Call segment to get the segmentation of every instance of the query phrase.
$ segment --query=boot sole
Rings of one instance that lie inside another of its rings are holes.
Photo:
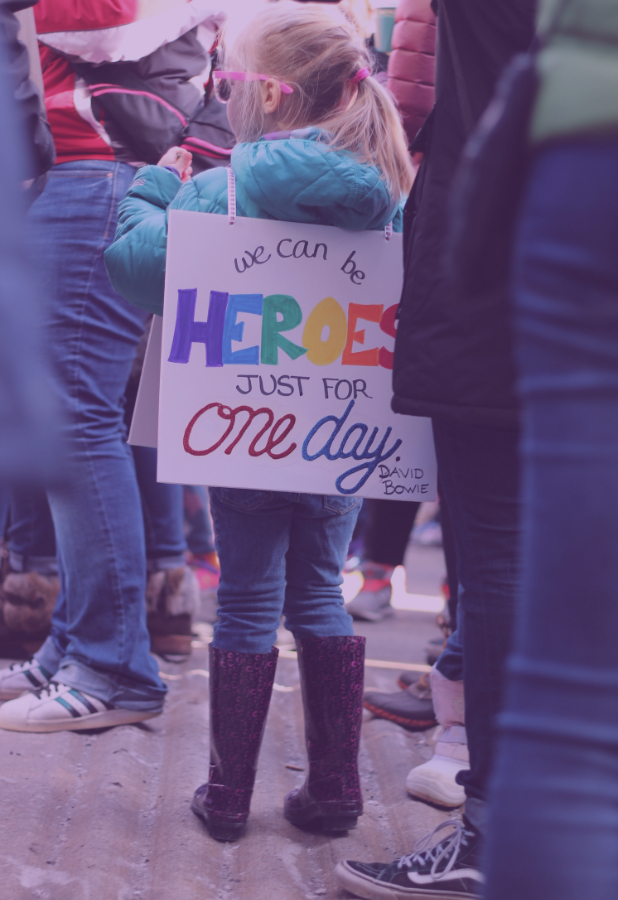
[[[330,814],[321,812],[317,810],[306,815],[298,815],[290,814],[284,809],[284,818],[293,825],[303,830],[313,831],[328,834],[334,834],[346,832],[356,828],[359,815],[335,813]]]
[[[205,826],[210,836],[214,839],[221,842],[235,842],[242,838],[246,832],[247,827],[247,823],[235,823],[215,822],[210,819],[198,805],[192,802],[191,806],[191,810],[202,822]]]
[[[32,733],[50,733],[62,731],[77,731],[112,727],[127,724],[134,724],[160,715],[161,711],[154,712],[134,711],[123,709],[117,709],[88,715],[79,719],[44,721],[35,722],[3,721],[0,712],[0,728],[5,730]]]
[[[389,720],[407,729],[416,731],[421,730],[426,730],[437,726],[437,720],[417,720],[409,719],[387,712],[380,708],[372,705],[364,700],[364,707],[377,717]]]
[[[409,888],[397,887],[387,884],[381,885],[373,879],[352,871],[343,863],[338,863],[335,869],[335,873],[341,885],[356,896],[368,900],[422,900],[427,897],[433,900],[464,900],[464,898],[477,898],[478,894],[464,894],[460,891],[436,890],[435,885],[426,890],[419,886],[414,886]]]

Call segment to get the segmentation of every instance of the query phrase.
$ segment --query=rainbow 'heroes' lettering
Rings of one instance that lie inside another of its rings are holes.
[[[342,306],[332,297],[326,297],[313,308],[304,325],[301,345],[292,342],[282,333],[296,328],[303,322],[302,310],[295,298],[284,294],[230,294],[226,292],[210,291],[207,321],[195,321],[197,289],[179,289],[175,328],[168,362],[188,364],[193,343],[204,343],[207,368],[228,365],[278,365],[280,350],[293,360],[305,354],[310,362],[319,366],[332,364],[341,356],[341,365],[393,367],[393,353],[384,346],[354,350],[354,344],[365,344],[365,329],[357,327],[362,320],[377,323],[384,334],[394,337],[396,304],[385,309],[382,304],[365,304],[349,303],[347,316]],[[240,312],[262,316],[261,344],[234,350],[232,345],[243,340],[244,323],[237,320]],[[327,338],[323,339],[325,325],[328,329]]]

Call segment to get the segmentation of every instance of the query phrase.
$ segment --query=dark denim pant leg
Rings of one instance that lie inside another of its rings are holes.
[[[153,448],[133,446],[132,451],[141,498],[144,521],[147,563],[149,571],[172,568],[184,565],[184,555],[186,548],[183,518],[183,490],[182,485],[158,483],[156,475],[157,463],[157,450]]]
[[[187,528],[186,539],[189,551],[196,555],[206,555],[215,552],[214,536],[210,517],[208,496],[205,486],[183,486],[184,520]]]
[[[10,490],[10,522],[8,532],[9,563],[12,569],[19,572],[35,571],[42,575],[56,575],[58,571],[56,556],[56,547],[55,532],[46,494],[43,489],[27,488],[21,487]]]
[[[211,508],[215,527],[216,543],[221,565],[221,577],[218,593],[219,617],[214,629],[214,646],[220,649],[252,653],[268,653],[275,642],[280,621],[285,606],[288,627],[304,636],[331,636],[352,634],[351,621],[343,606],[340,588],[342,568],[360,504],[358,500],[269,491],[210,488]]]
[[[470,770],[459,774],[466,791],[466,812],[473,822],[482,828],[488,779],[493,758],[494,722],[502,699],[503,667],[511,642],[513,617],[520,586],[519,548],[519,485],[518,434],[515,430],[483,427],[434,420],[433,426],[441,488],[449,510],[455,542],[459,588],[458,624],[463,630],[463,671],[467,734],[470,753]]]
[[[218,593],[218,620],[214,627],[213,644],[217,649],[250,653],[269,653],[275,643],[285,600],[286,555],[288,550],[295,495],[278,492],[224,488],[209,488],[210,499],[221,571]]]
[[[343,567],[362,501],[355,497],[308,495],[300,495],[291,524],[290,544],[287,556],[285,607],[286,627],[298,637],[320,637],[349,636],[353,634],[352,618],[345,610],[341,588]]]
[[[521,395],[523,403],[523,597],[509,669],[505,711],[500,720],[502,734],[491,791],[486,896],[489,900],[614,900],[618,895],[618,168],[618,139],[580,140],[547,146],[535,159],[523,203],[515,254],[514,287]]]
[[[125,302],[109,285],[102,254],[115,236],[117,205],[130,184],[135,171],[128,165],[94,160],[60,164],[52,169],[46,189],[31,207],[30,217],[37,258],[47,280],[47,332],[58,375],[65,417],[63,426],[70,483],[47,492],[56,533],[63,602],[57,605],[52,622],[52,639],[63,651],[59,680],[126,708],[159,709],[166,690],[159,677],[157,663],[150,654],[145,609],[145,549],[140,499],[130,448],[126,445],[123,418],[123,395],[146,314]]]

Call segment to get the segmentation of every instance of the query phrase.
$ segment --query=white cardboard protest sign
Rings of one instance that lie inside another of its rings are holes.
[[[402,235],[386,240],[383,232],[352,232],[332,227],[238,217],[232,225],[225,216],[175,210],[170,211],[162,340],[158,444],[158,479],[164,482],[413,500],[433,500],[436,495],[436,468],[430,420],[393,414],[390,407],[395,314],[402,286]]]

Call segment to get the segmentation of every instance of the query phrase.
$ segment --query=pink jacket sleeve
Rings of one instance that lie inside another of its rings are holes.
[[[434,97],[435,43],[436,28],[434,15],[430,5],[430,0],[399,0],[392,42],[393,49],[389,60],[387,85],[399,106],[408,138],[412,141],[433,106]]]

